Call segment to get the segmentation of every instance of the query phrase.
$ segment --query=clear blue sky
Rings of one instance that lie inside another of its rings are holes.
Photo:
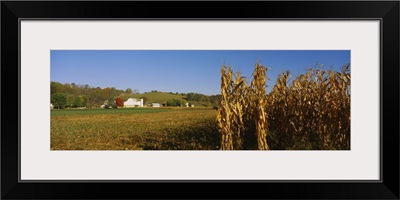
[[[289,69],[295,75],[303,73],[306,69],[319,63],[324,65],[326,69],[332,68],[339,71],[341,66],[350,62],[350,50],[311,50],[219,50],[51,50],[51,81],[66,83],[87,84],[93,87],[113,87],[124,90],[130,88],[141,93],[153,90],[184,93],[195,92],[210,95],[220,93],[220,72],[222,63],[232,67],[235,72],[239,70],[247,77],[249,82],[257,60],[263,65],[272,68],[266,73],[270,79],[267,83],[270,90],[275,83],[277,75]]]

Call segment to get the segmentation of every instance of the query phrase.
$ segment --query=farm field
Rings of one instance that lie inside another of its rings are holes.
[[[52,51],[52,70],[50,88],[51,129],[51,150],[350,150],[351,128],[351,76],[350,51],[312,50],[278,51],[228,50],[173,50],[93,51]],[[255,57],[259,57],[254,67],[244,67]],[[218,64],[224,56],[230,57],[230,64]],[[112,66],[118,66],[114,73],[104,73]],[[260,55],[268,62],[268,66],[261,64]],[[73,68],[81,74],[78,78],[75,74]],[[322,58],[327,59],[322,63],[318,62]]]
[[[54,110],[51,111],[51,150],[218,150],[220,145],[220,136],[215,119],[217,111],[210,108],[132,108],[130,109],[105,109],[83,110],[74,109]]]

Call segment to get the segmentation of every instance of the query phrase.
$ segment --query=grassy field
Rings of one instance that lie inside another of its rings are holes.
[[[54,150],[218,150],[220,145],[220,137],[215,120],[216,115],[216,111],[209,108],[134,108],[130,109],[108,109],[86,110],[51,110],[51,149]]]
[[[155,113],[166,112],[170,110],[171,109],[145,108],[120,108],[118,109],[72,109],[52,110],[51,112],[51,116],[60,116],[81,115],[89,115],[118,114],[138,114]]]

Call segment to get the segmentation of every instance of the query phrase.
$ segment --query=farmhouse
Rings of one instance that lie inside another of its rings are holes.
[[[162,106],[158,103],[152,103],[151,106],[154,107],[160,107]]]
[[[138,99],[133,98],[129,98],[128,100],[124,102],[124,107],[143,107],[143,99],[140,99],[140,101],[136,100]]]

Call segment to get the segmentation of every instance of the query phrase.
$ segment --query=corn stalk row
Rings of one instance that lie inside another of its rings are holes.
[[[310,149],[316,150],[320,149],[327,150],[350,149],[350,65],[343,66],[341,72],[314,67],[290,81],[291,73],[287,71],[279,75],[276,83],[269,94],[266,93],[267,68],[260,64],[256,64],[253,74],[253,78],[249,86],[246,82],[246,78],[239,73],[234,73],[230,67],[222,66],[221,73],[221,93],[222,97],[221,104],[218,110],[217,121],[222,138],[221,143],[221,150],[248,150],[255,149],[260,150],[279,149],[299,149],[303,150]]]

